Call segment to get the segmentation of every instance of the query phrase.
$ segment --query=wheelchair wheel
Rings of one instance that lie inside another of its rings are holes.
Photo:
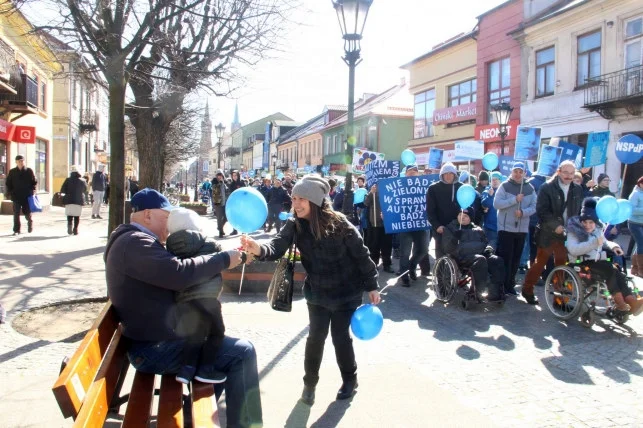
[[[577,318],[584,306],[583,300],[584,288],[579,277],[572,267],[566,266],[559,266],[554,268],[548,277],[545,286],[545,298],[548,308],[557,319],[566,320]]]
[[[434,291],[438,300],[445,303],[449,302],[453,297],[456,291],[457,287],[458,276],[456,263],[450,257],[442,257],[435,262],[433,273],[433,277]]]
[[[595,321],[595,315],[593,311],[592,310],[588,310],[581,314],[580,319],[581,325],[587,328],[591,328],[594,325]]]

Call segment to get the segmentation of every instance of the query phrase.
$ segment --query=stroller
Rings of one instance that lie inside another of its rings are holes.
[[[200,192],[200,197],[201,201],[207,205],[211,204],[210,203],[210,195],[209,191],[205,189],[201,189]]]

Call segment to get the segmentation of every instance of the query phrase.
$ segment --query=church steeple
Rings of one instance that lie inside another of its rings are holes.
[[[240,124],[239,119],[238,102],[236,103],[235,104],[235,108],[234,117],[233,121],[231,125],[231,133],[235,132],[237,130],[241,127],[241,122]]]

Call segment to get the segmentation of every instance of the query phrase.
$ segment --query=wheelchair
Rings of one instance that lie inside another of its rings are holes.
[[[464,310],[468,310],[475,304],[486,303],[490,302],[478,293],[475,285],[475,281],[470,269],[459,267],[455,260],[449,256],[443,256],[434,262],[433,273],[433,289],[437,300],[448,304],[453,298],[459,289],[464,289],[464,295],[461,301],[461,306]],[[492,302],[502,306],[504,299]]]
[[[629,314],[620,315],[615,312],[615,303],[607,287],[606,280],[599,275],[591,272],[589,267],[582,264],[578,261],[555,267],[547,278],[545,285],[545,300],[548,308],[557,319],[564,320],[579,318],[581,325],[590,329],[596,321],[596,315],[612,320],[617,324],[625,324],[629,318]],[[627,277],[628,285],[636,295],[638,292],[631,277]]]

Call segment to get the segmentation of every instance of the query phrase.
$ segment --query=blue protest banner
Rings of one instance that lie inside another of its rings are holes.
[[[429,169],[440,169],[442,164],[443,158],[444,150],[435,148],[431,148],[429,154],[428,165],[427,165]]]
[[[365,168],[365,175],[368,188],[382,179],[389,178],[398,177],[400,172],[400,161],[375,160],[367,164]]]
[[[537,174],[540,175],[549,177],[554,175],[560,163],[562,148],[548,145],[544,145],[541,149],[540,155],[538,159],[538,163]]]
[[[616,144],[615,151],[617,158],[624,164],[632,164],[638,162],[643,156],[643,140],[635,134],[628,134],[621,137]]]
[[[384,179],[378,182],[379,199],[382,209],[385,230],[387,234],[430,229],[426,213],[426,194],[429,186],[439,178],[437,174],[430,175]]]
[[[499,156],[499,163],[498,168],[500,172],[504,175],[508,176],[511,174],[511,170],[513,165],[515,161],[513,157],[509,156]]]
[[[520,126],[517,129],[515,144],[514,157],[517,160],[526,160],[535,161],[538,157],[538,152],[541,141],[541,128]]]
[[[589,168],[598,165],[602,165],[606,163],[607,148],[608,146],[610,135],[610,131],[605,131],[603,132],[590,132],[588,135],[588,139],[586,149],[585,161],[582,167]]]
[[[570,143],[560,142],[559,141],[558,145],[562,150],[560,162],[567,160],[572,160],[575,164],[576,168],[581,168],[582,152],[582,147]]]

